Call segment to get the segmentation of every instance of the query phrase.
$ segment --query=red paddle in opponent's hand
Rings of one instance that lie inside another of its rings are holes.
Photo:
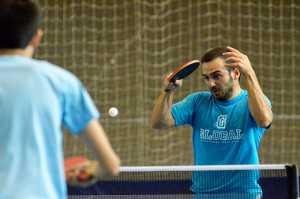
[[[84,171],[81,171],[79,168],[84,166],[88,161],[89,160],[83,157],[73,157],[71,158],[65,159],[64,164],[66,179],[67,177],[67,180],[70,175],[70,173],[77,169],[78,170],[79,170],[78,174],[76,174],[77,176],[77,180],[81,182],[88,180],[91,176],[92,175]]]

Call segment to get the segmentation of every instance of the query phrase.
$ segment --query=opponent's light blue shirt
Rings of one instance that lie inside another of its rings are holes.
[[[231,100],[227,101],[219,101],[215,99],[210,92],[198,92],[190,95],[180,102],[172,106],[172,113],[175,120],[176,126],[188,124],[192,126],[193,130],[193,141],[195,165],[228,165],[251,164],[259,164],[258,153],[259,143],[266,128],[259,128],[251,114],[248,103],[248,92],[243,90],[238,96]],[[196,193],[210,194],[215,193],[261,193],[261,189],[257,182],[260,173],[256,171],[250,172],[244,171],[242,172],[208,172],[202,173],[194,172],[192,179],[193,183],[191,190]],[[241,183],[241,175],[247,176],[246,178],[247,182]],[[270,101],[266,98],[270,106],[271,107]]]
[[[60,199],[67,197],[67,191],[63,165],[63,159],[62,144],[63,136],[62,125],[64,125],[75,134],[81,131],[89,122],[92,118],[99,118],[99,114],[91,98],[78,79],[69,72],[46,61],[39,61],[18,56],[0,56],[0,164],[0,198],[29,199],[41,198]]]

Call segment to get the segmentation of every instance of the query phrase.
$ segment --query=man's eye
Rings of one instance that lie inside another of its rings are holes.
[[[219,79],[220,77],[220,75],[213,75],[213,79]]]

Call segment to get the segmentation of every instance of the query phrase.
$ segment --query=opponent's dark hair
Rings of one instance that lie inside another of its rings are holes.
[[[41,18],[40,10],[39,6],[37,2],[33,0],[0,0],[0,50],[7,49],[19,49],[17,48],[24,49],[28,45],[34,36],[36,32],[39,27]]]

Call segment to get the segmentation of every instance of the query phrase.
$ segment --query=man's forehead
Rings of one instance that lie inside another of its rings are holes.
[[[224,67],[225,61],[223,58],[219,57],[220,58],[217,58],[209,62],[207,62],[203,63],[202,68],[202,73],[206,75],[209,75],[218,71],[223,72],[227,71],[226,70],[225,65]]]

